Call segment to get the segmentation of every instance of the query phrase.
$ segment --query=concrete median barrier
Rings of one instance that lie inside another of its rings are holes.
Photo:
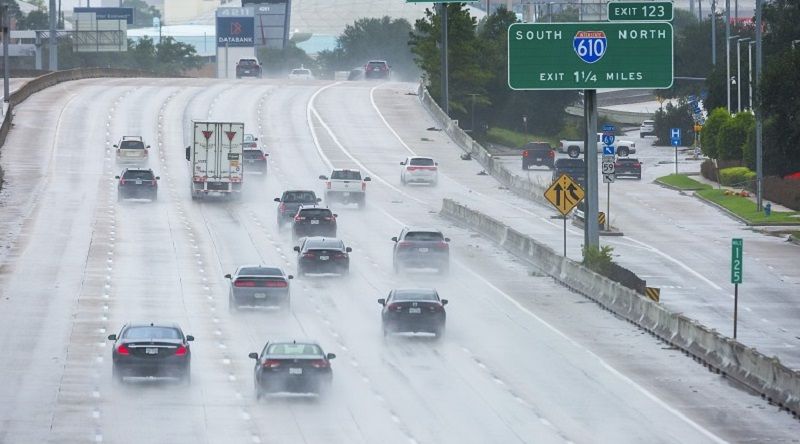
[[[800,415],[800,372],[787,368],[777,358],[768,357],[689,318],[673,312],[643,296],[635,291],[590,270],[579,263],[561,256],[550,248],[491,217],[450,199],[444,199],[440,214],[460,225],[477,232],[501,246],[514,255],[527,261],[569,288],[595,301],[603,307],[674,346],[679,348],[709,369],[733,379],[759,393],[764,398],[797,416]]]

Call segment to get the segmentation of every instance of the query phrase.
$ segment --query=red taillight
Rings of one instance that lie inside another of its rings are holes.
[[[120,179],[120,184],[123,185],[126,183],[125,179]]]
[[[331,183],[330,181],[326,181],[326,187],[327,189],[331,189]]]
[[[366,182],[363,182],[362,180],[361,186],[361,190],[364,191],[365,191],[366,187]]]
[[[279,207],[278,208],[280,212],[280,213],[284,213],[286,211],[286,207],[285,203],[280,203]]]
[[[234,283],[235,288],[236,287],[255,287],[256,283],[253,281],[240,280],[236,280]]]
[[[327,221],[331,221],[335,220],[335,217],[329,216],[322,218]]]
[[[640,169],[641,165],[641,164],[637,162],[638,163],[634,163],[635,168],[636,167],[639,167]]]
[[[293,219],[296,221],[301,221],[306,219],[305,217],[301,216],[297,216]]]
[[[288,284],[284,281],[266,281],[265,286],[267,287],[280,288],[284,288],[288,286]]]
[[[443,306],[437,303],[437,304],[428,305],[429,311],[432,312],[438,312],[443,310]]]
[[[398,241],[397,248],[400,249],[407,248],[411,248],[412,246],[409,242],[403,241],[399,242]]]
[[[315,258],[315,254],[310,252],[308,252],[302,255],[304,256],[302,257],[307,258]]]
[[[529,152],[526,150],[524,150],[522,155],[524,156],[522,157],[527,157],[529,156]]]
[[[117,349],[117,353],[120,355],[128,355],[130,354],[129,350],[126,345],[122,344],[120,345],[119,345]]]
[[[347,254],[345,253],[337,253],[333,255],[335,256],[333,257],[338,258],[343,258],[347,257]]]
[[[264,361],[263,366],[265,368],[275,368],[281,365],[280,360],[268,359]]]
[[[403,307],[399,304],[395,303],[393,303],[387,306],[387,310],[394,311],[401,311]]]
[[[445,249],[449,248],[449,245],[446,243],[448,242],[440,241],[442,242],[438,242],[435,246],[440,249]]]
[[[181,345],[176,349],[175,354],[177,356],[184,356],[187,354],[188,350],[184,345]]]
[[[316,368],[327,368],[330,366],[329,362],[323,359],[319,359],[321,360],[315,360],[310,362],[311,366],[315,367]]]
[[[555,152],[551,150],[551,151],[548,152],[548,157],[553,158],[555,157]]]

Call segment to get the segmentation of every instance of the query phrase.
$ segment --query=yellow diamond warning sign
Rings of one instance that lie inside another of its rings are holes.
[[[567,174],[563,174],[545,191],[544,196],[551,204],[557,208],[562,215],[567,215],[584,197],[585,193],[581,186],[571,177]]]

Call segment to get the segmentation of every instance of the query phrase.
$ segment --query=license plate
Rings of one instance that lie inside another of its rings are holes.
[[[426,253],[430,250],[427,248],[419,248],[418,251],[424,253]]]
[[[319,220],[310,220],[310,224],[319,224]]]
[[[252,296],[257,299],[262,299],[266,298],[267,295],[264,293],[256,293]]]
[[[329,260],[329,256],[319,256],[319,259],[323,261],[325,261]]]
[[[412,314],[420,314],[421,312],[421,308],[417,307],[411,307],[413,308],[409,308],[409,313]]]
[[[301,375],[303,373],[303,369],[301,368],[289,368],[289,374],[297,375]]]
[[[540,161],[543,159],[541,158],[536,158],[536,161]]]
[[[145,353],[149,355],[154,355],[158,354],[158,348],[145,348]]]
[[[141,179],[137,179],[136,181],[135,179],[135,183],[136,185],[140,185],[142,184],[142,180]]]

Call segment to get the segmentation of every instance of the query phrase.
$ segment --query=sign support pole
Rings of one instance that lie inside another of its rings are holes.
[[[675,148],[675,173],[677,176],[678,172],[678,147],[676,143]]]
[[[597,113],[596,90],[587,88],[584,92],[584,112],[586,121],[584,143],[584,156],[586,171],[586,199],[584,233],[585,237],[584,242],[584,247],[599,247],[598,212],[598,191],[597,158]]]
[[[565,214],[563,217],[562,215],[563,221],[563,237],[564,257],[567,257],[567,242],[566,244],[567,238],[567,218]]]
[[[449,118],[449,89],[448,80],[449,76],[448,57],[448,5],[445,3],[438,3],[441,14],[441,32],[441,72],[442,98],[441,105],[445,113]]]
[[[610,183],[608,183],[607,186],[607,203],[606,222],[606,230],[610,232]]]
[[[738,284],[734,284],[734,314],[733,318],[734,322],[733,329],[733,339],[737,338],[738,305]]]

